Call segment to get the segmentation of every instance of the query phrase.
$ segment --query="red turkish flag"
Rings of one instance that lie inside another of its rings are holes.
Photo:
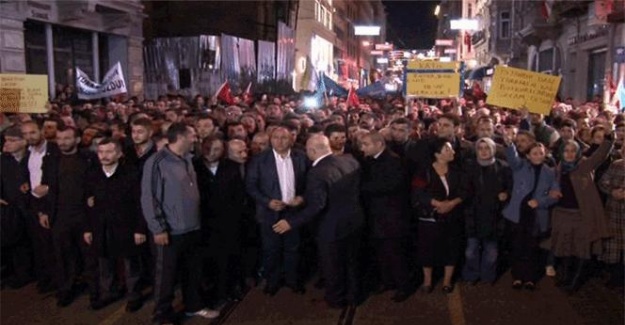
[[[231,105],[235,104],[235,102],[233,96],[232,96],[230,87],[228,81],[226,80],[219,88],[215,94],[214,97],[224,102],[229,105]]]
[[[360,104],[359,99],[355,91],[353,86],[349,89],[347,101],[348,106],[358,107]]]

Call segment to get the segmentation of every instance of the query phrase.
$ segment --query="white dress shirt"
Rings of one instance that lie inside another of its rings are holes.
[[[102,169],[105,174],[107,178],[109,178],[114,175],[115,172],[119,165],[119,163],[116,163],[108,172],[103,166]]]
[[[285,203],[291,202],[295,197],[296,192],[295,187],[295,176],[293,164],[290,154],[290,149],[284,158],[278,154],[274,149],[273,151],[276,163],[276,167],[279,180],[280,187],[282,199],[281,201]]]
[[[28,168],[30,176],[30,187],[33,191],[37,186],[41,185],[42,177],[42,168],[43,158],[47,151],[47,141],[44,140],[44,142],[39,149],[32,146],[29,147],[30,154],[28,162]],[[33,192],[31,193],[36,197],[38,196]]]

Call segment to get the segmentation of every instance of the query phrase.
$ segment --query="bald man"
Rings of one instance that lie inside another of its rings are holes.
[[[363,215],[359,199],[360,179],[360,167],[357,161],[350,155],[334,156],[328,139],[325,135],[315,134],[310,137],[306,144],[306,151],[309,159],[313,161],[312,167],[307,175],[306,190],[304,195],[305,207],[287,220],[281,220],[273,226],[275,232],[281,234],[293,231],[314,220],[318,224],[316,238],[321,264],[322,276],[326,283],[325,301],[330,308],[341,308],[349,304],[357,305],[361,299],[359,288],[357,269],[358,259],[357,260],[359,238],[363,223]]]

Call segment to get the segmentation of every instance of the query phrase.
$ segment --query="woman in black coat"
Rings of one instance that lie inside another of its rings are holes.
[[[418,262],[422,265],[424,276],[422,290],[428,293],[432,291],[432,275],[433,267],[444,267],[443,291],[450,294],[453,290],[452,277],[454,273],[455,266],[459,260],[462,241],[462,222],[461,205],[464,195],[464,187],[462,183],[462,174],[451,163],[454,159],[454,151],[449,140],[438,138],[431,142],[431,150],[434,162],[422,171],[417,173],[413,181],[413,187],[412,202],[418,214],[419,221],[418,228]]]
[[[198,184],[200,190],[203,243],[206,248],[207,255],[214,259],[217,267],[216,273],[217,299],[221,301],[228,299],[240,299],[243,278],[241,260],[243,239],[243,227],[246,195],[244,182],[240,172],[238,164],[224,158],[224,141],[215,137],[208,137],[203,142],[201,156],[193,160],[194,167],[197,174]]]

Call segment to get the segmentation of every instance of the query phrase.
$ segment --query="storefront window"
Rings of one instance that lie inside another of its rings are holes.
[[[602,51],[600,52],[595,52],[590,54],[589,57],[588,81],[587,88],[587,99],[591,101],[595,95],[603,96],[605,71],[606,51]]]
[[[92,35],[91,32],[70,28],[56,26],[53,28],[54,50],[55,80],[57,84],[68,85],[74,83],[74,67],[78,67],[93,79]]]
[[[24,24],[24,35],[26,51],[25,55],[26,59],[26,72],[29,74],[47,74],[47,62],[46,39],[45,24],[28,20]]]

